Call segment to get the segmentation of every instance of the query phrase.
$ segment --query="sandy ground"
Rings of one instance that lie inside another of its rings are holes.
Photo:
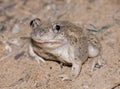
[[[0,0],[0,89],[120,89],[120,0]],[[41,18],[41,20],[48,20],[52,21],[57,20],[68,20],[82,27],[93,30],[95,25],[95,33],[99,38],[101,42],[102,46],[102,58],[103,58],[102,62],[103,66],[101,68],[97,68],[91,73],[91,68],[93,61],[90,57],[87,62],[83,65],[82,70],[79,77],[74,81],[61,81],[61,79],[57,76],[64,73],[70,73],[70,67],[65,66],[61,69],[60,64],[51,61],[47,61],[46,64],[42,63],[38,63],[30,58],[28,54],[28,49],[27,51],[29,41],[27,40],[20,39],[20,37],[29,37],[31,30],[29,26],[29,22],[35,17]],[[92,24],[93,26],[89,25]]]

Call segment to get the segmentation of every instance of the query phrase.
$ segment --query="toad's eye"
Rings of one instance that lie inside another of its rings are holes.
[[[41,23],[41,20],[38,18],[33,19],[30,23],[30,27],[34,29],[38,27]]]
[[[57,31],[59,31],[61,27],[59,26],[61,25],[56,25],[56,27],[55,27]]]
[[[58,24],[54,24],[56,25],[53,25],[53,28],[55,32],[59,32],[61,28],[62,27]]]

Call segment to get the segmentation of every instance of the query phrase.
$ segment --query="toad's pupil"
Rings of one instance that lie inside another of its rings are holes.
[[[33,20],[30,22],[30,26],[33,27],[34,27],[33,22],[34,22]]]
[[[56,25],[56,30],[59,31],[60,30],[60,26],[58,25]]]

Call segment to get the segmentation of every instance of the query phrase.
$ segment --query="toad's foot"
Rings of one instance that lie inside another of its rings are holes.
[[[77,62],[74,62],[72,65],[71,76],[70,74],[71,78],[72,79],[73,79],[77,78],[81,70],[82,65],[81,61]]]
[[[44,64],[45,62],[45,60],[37,55],[33,50],[32,46],[30,44],[29,47],[29,52],[30,56],[34,58],[39,64],[41,60]]]
[[[71,74],[69,75],[67,75],[63,74],[58,77],[61,77],[62,79],[62,81],[67,80],[73,80],[78,77],[79,74],[81,70],[82,63],[81,62],[77,63],[76,61],[76,63],[74,62],[72,66]]]
[[[94,59],[92,66],[91,71],[94,71],[95,68],[101,68],[102,66],[102,58],[100,54],[98,57]]]

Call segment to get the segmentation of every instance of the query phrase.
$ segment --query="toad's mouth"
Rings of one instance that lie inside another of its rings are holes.
[[[60,40],[47,40],[35,39],[31,39],[34,41],[40,44],[50,44],[48,43],[55,44],[60,44],[64,42]]]
[[[40,44],[63,44],[67,42],[64,38],[60,37],[60,38],[55,37],[57,36],[51,37],[40,37],[42,38],[33,36],[31,39]]]
[[[62,46],[66,44],[67,43],[61,40],[46,40],[36,39],[32,39],[33,42],[31,43],[33,43],[40,47],[50,49],[55,49]]]

